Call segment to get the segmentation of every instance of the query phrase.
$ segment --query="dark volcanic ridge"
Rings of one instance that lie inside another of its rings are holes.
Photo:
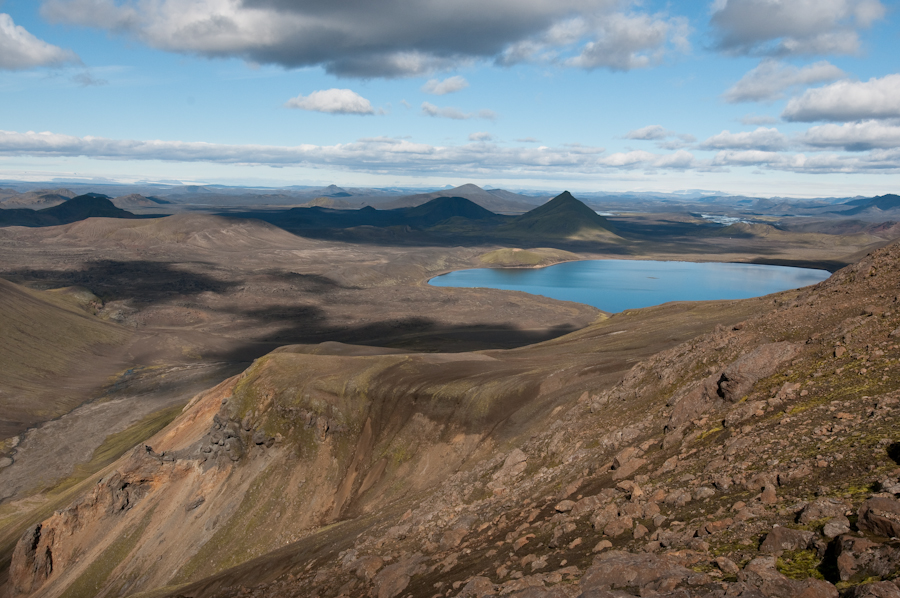
[[[106,195],[90,193],[72,198],[54,206],[38,210],[24,208],[18,209],[0,209],[0,226],[21,226],[36,227],[55,226],[72,223],[94,217],[111,218],[138,218],[138,216],[115,206]]]

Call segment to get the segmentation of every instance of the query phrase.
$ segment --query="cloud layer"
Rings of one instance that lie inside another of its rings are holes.
[[[21,70],[44,66],[60,65],[66,63],[79,62],[78,56],[72,52],[47,43],[37,38],[22,27],[16,25],[9,14],[0,13],[0,70]]]
[[[685,48],[687,28],[685,19],[620,10],[633,4],[626,0],[459,0],[452,2],[424,0],[411,8],[409,0],[342,0],[306,0],[302,3],[291,0],[43,0],[42,15],[54,22],[98,28],[132,37],[154,48],[212,57],[237,56],[251,62],[296,67],[320,65],[334,75],[354,77],[388,77],[419,76],[484,59],[503,62],[542,61],[552,55],[558,64],[590,69],[602,67],[619,70],[644,67],[659,61],[669,47]]]
[[[195,142],[122,140],[94,137],[79,137],[50,133],[0,131],[0,156],[81,157],[109,160],[148,160],[246,165],[327,167],[379,174],[404,174],[483,175],[512,177],[538,175],[547,178],[586,176],[614,171],[692,170],[702,172],[744,167],[800,173],[900,173],[900,126],[873,122],[851,125],[826,125],[812,128],[792,141],[776,130],[762,128],[750,133],[732,133],[725,131],[708,139],[697,148],[715,152],[711,158],[699,159],[691,152],[683,149],[670,153],[656,153],[639,150],[606,154],[603,148],[573,145],[561,147],[506,147],[493,142],[487,133],[472,133],[469,144],[454,146],[439,146],[386,137],[361,139],[351,143],[322,146],[309,144],[293,146],[233,145]],[[817,150],[842,149],[854,153],[789,153],[786,149],[805,146]]]

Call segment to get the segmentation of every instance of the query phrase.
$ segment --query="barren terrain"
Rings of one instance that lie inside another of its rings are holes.
[[[394,598],[374,576],[384,563],[403,563],[413,596],[454,595],[478,575],[497,591],[519,561],[518,547],[490,573],[478,565],[495,555],[518,517],[562,538],[583,523],[558,518],[557,500],[615,488],[602,464],[627,443],[657,459],[732,432],[733,424],[692,435],[718,403],[662,428],[652,418],[673,417],[662,406],[706,368],[716,369],[763,342],[806,340],[811,330],[861,307],[862,282],[820,322],[811,314],[792,320],[787,307],[807,301],[800,292],[739,302],[674,304],[608,316],[590,307],[513,292],[429,287],[428,278],[453,269],[488,265],[536,267],[570,259],[613,257],[763,262],[838,268],[889,242],[891,227],[835,235],[746,227],[699,234],[696,218],[671,214],[625,214],[610,219],[619,239],[598,241],[536,238],[521,252],[476,236],[454,238],[464,246],[449,245],[447,231],[353,229],[304,237],[261,222],[195,214],[148,220],[97,219],[41,229],[0,228],[0,288],[5,328],[29,335],[0,354],[22,377],[1,381],[0,397],[31,397],[19,414],[5,421],[0,480],[0,548],[7,564],[23,531],[80,496],[97,506],[77,513],[77,530],[57,521],[42,524],[74,538],[61,544],[49,579],[15,577],[15,592],[48,596],[166,594],[166,586],[184,584],[183,595],[229,595],[246,585],[261,595],[365,594]],[[560,580],[583,574],[592,561],[587,539],[563,551],[559,538],[541,540],[530,571],[560,569]],[[763,326],[715,360],[705,347],[731,343],[733,326],[746,320]],[[122,516],[111,520],[100,492],[117,476],[132,480],[111,493],[126,501]],[[463,511],[477,512],[480,540],[463,553],[452,552],[477,522],[453,527]],[[355,580],[350,564],[331,567],[336,554],[346,564],[377,554],[382,564]],[[873,298],[880,317],[889,318],[893,296]],[[229,421],[239,424],[239,432],[210,443]],[[147,541],[181,545],[161,556]],[[613,394],[626,403],[612,412],[603,407]],[[459,542],[440,539],[448,529],[462,529]],[[634,378],[651,367],[663,382]],[[676,431],[679,444],[667,446],[661,431]],[[155,433],[150,462],[140,443]],[[635,484],[670,488],[656,477]],[[262,566],[241,564],[271,552]],[[783,325],[767,324],[774,308]],[[598,505],[620,496],[606,492]]]

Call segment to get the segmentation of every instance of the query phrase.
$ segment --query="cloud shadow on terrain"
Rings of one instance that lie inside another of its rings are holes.
[[[176,296],[189,296],[207,292],[222,294],[234,287],[236,283],[217,279],[205,274],[180,269],[171,263],[142,260],[135,261],[97,260],[88,263],[79,270],[54,270],[22,269],[3,272],[3,277],[14,282],[24,281],[35,282],[43,281],[61,286],[80,286],[86,288],[105,301],[133,299],[141,303],[154,303]]]

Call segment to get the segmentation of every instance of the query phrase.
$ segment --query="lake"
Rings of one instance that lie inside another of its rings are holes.
[[[730,263],[700,263],[669,261],[619,260],[589,260],[563,263],[539,269],[476,269],[456,271],[430,279],[429,284],[440,287],[478,287],[520,291],[562,300],[584,303],[608,312],[619,312],[629,309],[652,306],[672,301],[691,301],[750,298],[814,284],[829,277],[830,273],[824,270],[791,267]]]

